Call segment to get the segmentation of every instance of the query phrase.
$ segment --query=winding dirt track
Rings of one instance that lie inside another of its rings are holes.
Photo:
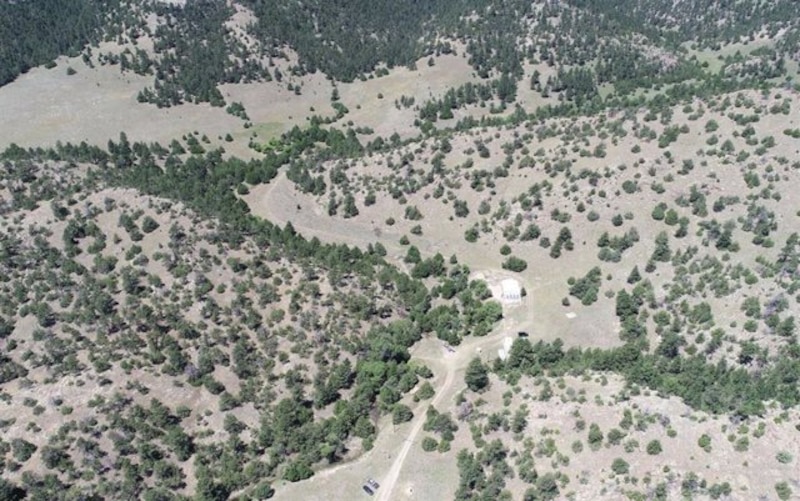
[[[415,418],[414,424],[405,440],[390,469],[386,476],[383,480],[383,484],[379,490],[378,501],[390,501],[392,493],[394,489],[407,456],[412,445],[416,442],[417,436],[422,429],[426,418],[425,413],[420,412]],[[436,406],[443,398],[445,394],[449,394],[452,386],[455,381],[455,377],[457,368],[454,363],[448,363],[445,381],[437,391],[430,404]],[[452,361],[456,360],[455,356]]]
[[[507,332],[516,322],[510,319],[505,319],[495,327],[492,333],[484,337],[465,339],[455,352],[447,352],[442,356],[434,358],[426,357],[412,357],[426,361],[445,370],[444,380],[435,390],[435,396],[430,402],[421,404],[415,410],[412,426],[409,431],[391,466],[385,476],[375,476],[382,482],[375,499],[379,501],[391,501],[399,478],[412,447],[418,440],[418,436],[422,430],[426,419],[425,409],[430,405],[436,406],[452,398],[464,386],[458,384],[458,374],[464,371],[472,357],[479,351],[494,345],[498,345],[503,332]],[[292,198],[290,182],[283,175],[274,180],[263,191],[252,193],[249,203],[256,213],[278,224],[284,224],[290,220],[296,230],[307,237],[316,236],[322,240],[349,244],[364,247],[366,244],[377,240],[371,229],[346,223],[333,224],[330,219],[314,213],[313,209],[300,211],[295,210],[296,200]],[[319,479],[329,477],[344,469],[368,462],[377,452],[373,449],[353,461],[339,464],[317,472],[314,478]],[[394,247],[393,242],[387,242],[387,247]]]
[[[429,404],[435,406],[448,399],[452,400],[456,393],[461,390],[464,385],[459,383],[457,375],[465,370],[471,360],[480,351],[494,345],[499,345],[502,341],[502,334],[512,329],[516,323],[513,319],[506,318],[496,325],[494,330],[485,337],[465,339],[463,343],[457,348],[456,352],[436,359],[419,357],[414,358],[435,363],[444,366],[446,373],[444,382],[436,390],[436,394]],[[414,417],[415,421],[390,469],[384,478],[376,499],[380,501],[391,501],[393,492],[407,457],[413,444],[417,442],[417,436],[423,427],[426,417],[425,412],[420,412]]]

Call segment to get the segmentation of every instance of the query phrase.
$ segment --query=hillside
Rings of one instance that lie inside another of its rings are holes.
[[[97,180],[108,167],[26,156],[7,163],[3,185],[13,195],[3,217],[3,382],[5,403],[23,408],[3,421],[11,479],[21,479],[31,497],[40,496],[55,483],[74,493],[155,497],[174,490],[218,497],[238,489],[264,493],[269,477],[305,478],[317,462],[336,462],[356,454],[374,440],[376,419],[395,408],[399,399],[431,375],[423,364],[409,363],[408,349],[426,330],[429,291],[425,285],[402,274],[382,260],[380,250],[363,251],[304,240],[291,230],[258,223],[243,235],[240,222],[219,222],[178,203]],[[480,283],[467,283],[468,270],[456,265],[440,272],[460,290],[459,301],[445,301],[469,317],[483,308]],[[205,168],[242,167],[234,162],[222,165],[209,154]],[[184,167],[199,168],[191,158]],[[38,450],[36,462],[27,461]],[[160,184],[150,175],[151,186]]]
[[[445,1],[115,0],[0,4],[0,107],[9,117],[0,124],[0,483],[0,500],[142,499],[146,500],[367,499],[545,500],[554,499],[793,499],[800,495],[800,353],[796,320],[800,302],[800,84],[800,13],[794,1]]]

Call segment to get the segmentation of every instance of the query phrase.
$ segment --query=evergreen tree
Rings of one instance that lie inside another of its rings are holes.
[[[481,391],[487,387],[489,383],[488,371],[484,365],[478,357],[474,357],[470,362],[466,370],[465,377],[465,381],[469,389],[476,392]]]

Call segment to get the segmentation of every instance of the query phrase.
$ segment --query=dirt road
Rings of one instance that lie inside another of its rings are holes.
[[[268,185],[254,188],[246,200],[254,212],[280,225],[290,221],[296,230],[307,237],[315,236],[325,241],[343,243],[364,247],[369,243],[379,240],[383,241],[392,255],[403,250],[396,243],[399,236],[384,234],[377,238],[372,228],[333,219],[317,213],[319,209],[311,198],[294,193],[290,182],[282,174]],[[464,386],[462,375],[471,359],[479,352],[502,344],[502,334],[510,330],[516,322],[506,318],[486,337],[465,339],[453,352],[442,348],[441,356],[414,356],[413,358],[424,361],[430,365],[439,376],[440,383],[435,389],[434,398],[429,402],[421,403],[416,409],[412,423],[387,472],[383,476],[376,471],[374,478],[382,484],[375,494],[378,501],[391,501],[407,459],[418,439],[425,422],[427,405],[446,406]],[[320,487],[326,484],[333,475],[363,469],[365,465],[374,465],[377,458],[390,452],[377,447],[352,461],[336,465],[317,472],[311,482]],[[440,371],[445,371],[442,380]]]
[[[502,334],[513,327],[513,320],[503,320],[494,330],[491,334],[481,338],[471,338],[462,343],[450,357],[445,356],[437,361],[445,366],[446,374],[444,382],[436,389],[436,393],[430,404],[435,407],[442,402],[453,398],[457,392],[463,389],[463,380],[456,377],[465,370],[470,361],[479,351],[502,342]],[[389,471],[383,479],[383,483],[379,490],[378,501],[391,501],[393,492],[409,452],[413,444],[417,443],[417,437],[422,429],[427,416],[421,412],[415,416],[413,425]]]
[[[395,487],[404,463],[412,445],[416,442],[418,434],[422,430],[426,417],[425,413],[420,412],[415,418],[413,426],[405,440],[402,447],[394,461],[389,471],[384,479],[377,498],[380,501],[390,501],[392,492]],[[432,400],[431,405],[435,406],[441,402],[445,394],[449,394],[455,380],[456,370],[455,364],[448,364],[445,380]]]

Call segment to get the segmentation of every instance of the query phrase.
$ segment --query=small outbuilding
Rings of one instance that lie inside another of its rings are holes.
[[[510,303],[520,302],[522,297],[520,285],[518,281],[514,279],[509,278],[502,280],[501,285],[501,296],[503,301]]]

